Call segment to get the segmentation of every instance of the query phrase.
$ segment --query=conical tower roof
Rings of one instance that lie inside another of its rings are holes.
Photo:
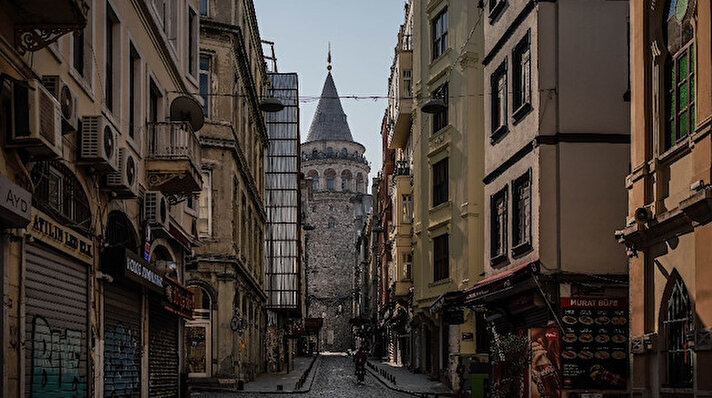
[[[343,110],[333,79],[331,72],[329,71],[326,78],[318,105],[315,112],[306,141],[335,140],[353,141],[346,115]]]

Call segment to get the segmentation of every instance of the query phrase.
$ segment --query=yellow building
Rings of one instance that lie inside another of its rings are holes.
[[[456,369],[461,362],[465,365],[477,356],[475,312],[462,309],[462,291],[475,283],[483,272],[483,165],[483,72],[481,62],[483,50],[483,15],[476,2],[440,1],[412,2],[413,85],[412,134],[404,139],[394,140],[393,146],[400,148],[396,160],[410,160],[412,173],[413,233],[412,253],[413,307],[415,318],[412,322],[413,355],[412,366],[420,371],[445,381],[458,391],[461,387]],[[394,197],[401,208],[393,211],[400,217],[410,204]],[[406,186],[396,174],[395,187],[399,194]],[[396,224],[396,238],[406,228],[403,222]]]
[[[147,0],[139,1],[93,0],[24,1],[0,0],[0,123],[2,127],[0,162],[2,194],[12,191],[20,207],[0,209],[3,232],[0,242],[3,304],[0,315],[2,326],[0,395],[4,397],[39,396],[179,396],[184,318],[191,316],[192,295],[182,283],[186,259],[196,244],[197,201],[194,194],[201,189],[200,152],[196,133],[204,122],[198,98],[186,93],[198,92],[198,0]]]

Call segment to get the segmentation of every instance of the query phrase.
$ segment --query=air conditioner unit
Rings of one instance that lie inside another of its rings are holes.
[[[167,200],[159,191],[146,191],[144,198],[144,202],[143,206],[144,210],[144,215],[147,222],[153,226],[157,226],[165,229],[166,231],[169,230],[169,205]]]
[[[95,116],[86,116],[82,118],[82,124],[80,142],[80,164],[89,165],[99,172],[104,173],[114,173],[118,171],[118,157],[117,142],[118,132],[110,124],[104,116],[99,115]]]
[[[9,139],[8,148],[22,148],[36,159],[50,159],[62,156],[61,114],[59,103],[45,88],[38,80],[31,80],[24,82],[15,82],[12,86],[12,126]]]
[[[130,152],[128,148],[120,148],[118,151],[118,172],[107,174],[105,187],[119,198],[134,198],[137,196],[138,182],[138,166],[136,158]]]
[[[63,132],[76,132],[78,127],[77,104],[77,96],[71,91],[66,83],[57,75],[44,75],[42,78],[42,83],[48,91],[59,103],[62,116],[62,128]]]

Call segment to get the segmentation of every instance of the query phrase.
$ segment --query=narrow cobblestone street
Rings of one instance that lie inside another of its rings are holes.
[[[367,372],[364,384],[358,385],[354,373],[354,365],[351,357],[328,355],[324,355],[321,359],[313,384],[309,392],[303,393],[276,394],[272,393],[230,393],[226,392],[196,393],[191,396],[195,398],[213,398],[270,396],[274,397],[281,396],[310,397],[342,397],[346,398],[353,397],[365,398],[370,397],[410,397],[411,395],[397,392],[387,388]]]

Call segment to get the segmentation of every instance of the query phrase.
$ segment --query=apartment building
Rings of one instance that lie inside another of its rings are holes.
[[[457,391],[461,391],[468,374],[456,370],[461,367],[467,371],[469,362],[479,360],[477,352],[475,312],[462,306],[463,291],[474,284],[483,272],[483,194],[481,181],[483,176],[483,97],[478,94],[484,92],[481,60],[483,56],[483,11],[473,2],[439,0],[424,2],[412,2],[412,55],[407,53],[411,22],[407,21],[399,38],[399,48],[403,50],[399,63],[399,86],[393,136],[389,138],[389,146],[396,149],[396,175],[393,180],[395,210],[393,235],[397,260],[395,286],[396,294],[401,295],[409,288],[408,275],[413,281],[413,318],[410,322],[412,347],[411,366],[421,372],[441,379]],[[410,256],[406,238],[412,226],[412,275],[405,274]],[[405,79],[409,56],[412,56],[412,84]],[[413,107],[409,113],[409,84],[413,85]],[[411,200],[413,205],[411,226],[409,214]],[[412,173],[412,191],[408,187]]]
[[[198,1],[134,1],[97,0],[48,2],[3,0],[0,4],[1,139],[0,167],[3,192],[12,192],[13,204],[2,204],[2,260],[3,288],[2,327],[1,395],[5,397],[36,396],[178,396],[182,389],[180,378],[185,369],[182,334],[186,318],[192,317],[192,293],[184,286],[185,260],[196,244],[197,202],[194,195],[201,188],[200,153],[196,132],[204,125],[199,100],[190,94],[198,91]]]
[[[480,59],[484,69],[484,203],[482,207],[485,228],[484,251],[485,279],[468,289],[464,304],[481,312],[493,335],[490,359],[493,391],[509,396],[575,396],[580,391],[603,393],[610,397],[626,395],[628,387],[627,308],[627,263],[625,254],[611,236],[625,213],[623,180],[628,171],[629,131],[629,101],[627,28],[628,8],[627,2],[566,0],[551,2],[520,0],[488,0],[483,3],[484,50]],[[594,327],[601,338],[590,344],[588,330]],[[586,362],[595,355],[597,368]]]
[[[710,122],[711,118],[710,29],[711,6],[708,1],[630,1],[631,47],[631,167],[625,181],[628,192],[628,212],[617,236],[629,254],[631,334],[632,397],[697,397],[712,394],[712,381],[709,376],[709,365],[712,361],[712,303],[710,293],[710,239],[712,209],[710,205]]]
[[[186,338],[190,342],[187,354],[188,374],[192,385],[215,384],[242,385],[264,371],[266,321],[265,260],[266,213],[265,208],[265,156],[268,140],[265,121],[258,105],[266,93],[268,79],[253,1],[200,1],[200,42],[198,71],[200,94],[206,119],[205,126],[200,132],[202,187],[198,209],[197,231],[201,245],[195,250],[186,281],[198,298],[194,319],[187,324]]]

